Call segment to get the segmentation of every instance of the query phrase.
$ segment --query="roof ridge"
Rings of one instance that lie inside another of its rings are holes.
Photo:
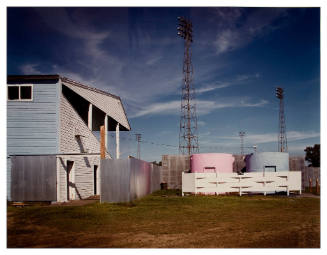
[[[121,101],[121,99],[120,97],[105,91],[89,86],[77,81],[75,81],[66,77],[62,76],[60,76],[61,80],[65,82],[69,83],[73,85],[79,86],[79,87],[83,88],[100,93],[108,96],[112,97]]]

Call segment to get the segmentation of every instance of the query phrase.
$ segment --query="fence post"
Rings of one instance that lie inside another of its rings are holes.
[[[319,182],[317,177],[316,180],[316,194],[319,194]]]
[[[313,179],[309,178],[309,192],[312,193],[312,180]]]
[[[100,158],[103,159],[105,158],[105,128],[102,124],[102,126],[100,126],[100,156],[101,154]]]

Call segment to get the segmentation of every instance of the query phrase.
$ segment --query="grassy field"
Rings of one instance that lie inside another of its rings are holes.
[[[182,197],[177,195],[178,191],[160,191],[132,203],[120,204],[97,203],[81,206],[31,206],[23,208],[8,206],[7,225],[7,247],[133,247],[137,248],[146,247],[195,248],[280,247],[320,247],[320,199],[307,197],[265,196],[194,196]]]

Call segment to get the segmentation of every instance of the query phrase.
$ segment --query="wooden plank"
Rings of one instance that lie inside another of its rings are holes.
[[[102,126],[100,126],[100,156],[101,154],[100,158],[102,159],[105,159],[105,128],[102,124]]]

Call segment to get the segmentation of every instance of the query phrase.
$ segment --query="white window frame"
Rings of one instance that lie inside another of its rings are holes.
[[[7,85],[7,101],[33,101],[33,84],[9,84],[11,85]],[[31,99],[21,99],[21,88],[19,88],[23,86],[27,87],[31,87]],[[17,99],[9,99],[9,87],[19,87],[18,96],[20,97]]]

